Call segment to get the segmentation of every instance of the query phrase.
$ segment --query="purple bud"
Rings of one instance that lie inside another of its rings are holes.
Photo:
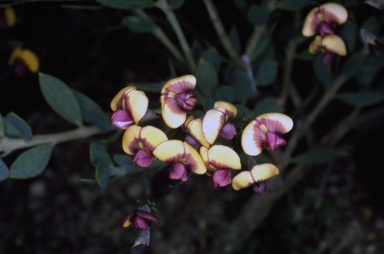
[[[231,183],[232,182],[230,172],[230,170],[222,169],[220,170],[218,170],[214,171],[214,173],[212,177],[213,183],[215,188],[216,187],[223,187]]]
[[[266,142],[267,142],[266,146],[272,151],[273,151],[281,146],[286,144],[286,142],[280,135],[276,133],[268,132],[266,135]]]
[[[126,111],[122,110],[116,110],[112,115],[110,119],[110,122],[117,127],[121,129],[126,129],[134,123],[132,116],[127,113]]]
[[[322,66],[328,68],[332,67],[334,61],[335,55],[334,53],[328,52],[326,53],[325,53],[322,59]]]
[[[257,182],[253,184],[253,188],[256,193],[256,195],[261,196],[265,193],[266,189],[266,185],[265,181],[260,181],[262,182]]]
[[[220,131],[219,135],[228,140],[234,139],[233,138],[237,133],[235,126],[231,123],[227,122]]]
[[[199,141],[193,137],[189,135],[186,135],[185,139],[184,141],[186,142],[198,151],[201,145]]]
[[[187,91],[176,95],[175,99],[177,103],[180,108],[186,111],[188,110],[192,110],[195,105],[197,101],[195,96],[193,92],[191,91]]]
[[[329,24],[325,22],[321,22],[318,27],[319,32],[322,37],[323,37],[328,34],[334,34],[334,32],[330,25]]]

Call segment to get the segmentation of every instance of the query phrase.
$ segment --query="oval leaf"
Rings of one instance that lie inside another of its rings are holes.
[[[276,78],[278,65],[277,61],[276,61],[272,59],[268,59],[264,61],[260,64],[260,65],[257,72],[257,80],[259,85],[264,86],[272,84],[275,80]]]
[[[92,143],[90,147],[90,157],[91,163],[95,166],[99,166],[97,165],[101,162],[104,162],[109,164],[113,163],[112,162],[109,155],[106,150],[105,145],[103,145],[99,143]]]
[[[315,149],[308,152],[302,154],[292,159],[292,162],[296,163],[307,164],[317,164],[328,163],[333,161],[345,155],[345,151],[343,151],[338,149],[326,148],[318,148],[320,149]]]
[[[110,171],[111,171],[109,163],[103,162],[101,162],[97,164],[95,174],[95,178],[97,182],[102,188],[106,188],[108,186],[110,178]]]
[[[6,179],[7,177],[8,179],[9,171],[9,170],[7,166],[3,161],[3,160],[0,159],[0,181],[2,181]]]
[[[128,10],[140,9],[152,7],[155,7],[155,2],[150,0],[95,0],[99,3],[107,7],[119,9]]]
[[[31,140],[33,135],[30,126],[20,117],[14,113],[8,113],[7,116],[6,116],[10,123],[15,127],[25,140],[29,141],[30,140]]]
[[[128,16],[123,19],[122,23],[126,26],[131,30],[135,32],[144,33],[154,32],[156,25],[149,19],[136,16]]]
[[[256,5],[252,5],[247,15],[248,21],[253,24],[258,25],[266,24],[268,20],[269,15],[267,9]]]
[[[53,149],[53,145],[41,145],[43,146],[38,146],[28,150],[22,153],[14,162],[11,166],[9,176],[10,178],[19,179],[25,179],[34,177],[38,175],[43,172],[46,167],[48,163]]]
[[[344,102],[351,105],[358,107],[362,107],[369,106],[384,100],[384,96],[379,92],[375,91],[368,91],[364,92],[354,92],[342,93],[338,95],[338,98]]]
[[[71,89],[62,81],[50,75],[40,73],[39,77],[40,87],[43,95],[48,104],[52,107],[52,109],[62,117],[69,122],[79,126],[82,124],[82,119],[81,110],[77,100]]]
[[[198,66],[197,66],[195,75],[197,80],[197,86],[200,91],[207,97],[212,95],[215,91],[218,85],[218,80],[216,71],[213,65],[203,59],[202,58],[199,62]]]

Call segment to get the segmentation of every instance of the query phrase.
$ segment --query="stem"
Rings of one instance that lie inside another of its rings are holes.
[[[44,144],[51,144],[56,145],[56,144],[73,140],[85,138],[101,133],[101,131],[98,127],[92,126],[90,127],[86,126],[82,126],[77,129],[69,131],[59,133],[51,134],[37,135],[33,136],[32,140],[28,141],[18,138],[20,139],[3,138],[0,143],[0,153],[5,152],[0,156],[4,157],[8,154],[16,150]]]
[[[173,55],[180,63],[184,63],[184,59],[181,53],[174,43],[172,43],[172,42],[164,32],[159,26],[155,25],[155,27],[153,31],[153,33]],[[150,20],[151,19],[146,13],[141,10],[135,10],[135,13],[142,18]]]
[[[256,25],[255,24],[253,33],[249,38],[245,53],[250,59],[253,53],[256,49],[265,31],[265,25]]]
[[[166,0],[158,0],[157,4],[160,9],[164,12],[174,31],[181,45],[183,51],[187,60],[189,67],[191,71],[195,69],[196,65],[193,57],[192,52],[186,39],[183,33],[179,23],[174,13],[170,7],[169,6]]]
[[[225,30],[217,11],[212,1],[213,0],[204,0],[204,4],[205,4],[209,15],[215,30],[221,42],[231,59],[238,65],[242,67],[246,67],[244,63],[235,50]]]

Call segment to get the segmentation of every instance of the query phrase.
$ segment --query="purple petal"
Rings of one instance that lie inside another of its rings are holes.
[[[267,138],[266,143],[267,141],[267,147],[272,151],[273,151],[281,146],[286,144],[286,141],[278,134],[270,132],[268,132],[266,136]]]
[[[149,224],[149,223],[148,219],[140,217],[141,216],[137,216],[135,219],[134,224],[136,229],[140,229],[144,230],[148,228]]]
[[[132,116],[127,113],[126,111],[122,110],[116,110],[112,115],[110,119],[111,123],[117,127],[121,129],[126,129],[134,123]]]
[[[322,58],[322,66],[327,68],[331,68],[333,64],[335,56],[335,54],[333,53],[328,52],[327,54],[326,52]]]
[[[257,195],[260,196],[264,194],[266,190],[266,185],[265,181],[261,181],[263,182],[257,182],[253,184],[253,188]]]
[[[178,106],[185,111],[190,110],[192,110],[195,105],[197,101],[195,96],[193,92],[191,91],[185,91],[187,92],[183,92],[175,96],[175,100],[176,100]]]
[[[146,249],[149,245],[150,241],[150,227],[149,227],[145,230],[140,231],[140,232],[136,238],[135,241],[134,245],[131,248],[130,253],[133,254],[143,254]]]
[[[171,179],[178,180],[187,181],[188,178],[187,171],[184,165],[180,163],[176,163],[178,164],[173,164],[172,167],[171,171],[169,175],[170,180]]]
[[[195,149],[198,151],[201,145],[199,141],[193,137],[189,135],[186,135],[185,139],[184,141],[188,143],[190,145]]]
[[[215,171],[212,177],[213,183],[215,188],[216,187],[223,187],[231,183],[232,182],[230,172],[230,170],[223,169],[225,170],[219,170]]]
[[[150,154],[143,150],[138,150],[140,151],[137,151],[132,159],[131,163],[134,165],[137,165],[144,168],[149,166],[152,162],[154,157]]]
[[[319,32],[322,37],[325,35],[330,34],[334,34],[334,32],[330,25],[329,24],[325,22],[321,22],[318,27]]]
[[[231,123],[226,123],[220,131],[219,135],[228,140],[234,139],[233,138],[237,133],[235,126]]]

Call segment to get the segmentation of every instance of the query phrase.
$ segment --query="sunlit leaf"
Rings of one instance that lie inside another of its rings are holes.
[[[128,16],[123,19],[122,23],[126,26],[131,30],[135,32],[144,33],[146,33],[153,32],[156,26],[155,25],[152,21],[152,20],[146,18],[135,16]]]
[[[342,93],[338,95],[338,99],[348,104],[358,107],[362,107],[369,106],[375,104],[384,100],[384,97],[382,93],[375,91],[366,91],[362,92],[350,92]]]
[[[51,156],[53,148],[53,145],[42,145],[30,149],[24,152],[15,160],[11,166],[9,174],[10,178],[18,179],[22,179],[31,178],[36,176],[43,172],[47,165]]]
[[[318,148],[320,149],[315,149],[304,153],[294,158],[292,158],[292,162],[294,163],[307,164],[317,164],[328,163],[340,158],[346,155],[346,152],[342,150],[333,148]]]
[[[203,59],[201,59],[196,69],[195,75],[197,80],[197,88],[206,96],[211,96],[215,91],[218,85],[218,80],[216,71],[213,65]]]
[[[76,98],[71,89],[61,80],[57,78],[47,74],[40,73],[39,76],[40,87],[43,95],[45,99],[52,109],[62,117],[69,122],[79,126],[82,124],[82,116],[80,107]]]
[[[29,141],[31,140],[33,135],[30,126],[20,117],[14,113],[8,113],[7,116],[6,116],[9,121],[18,131],[25,140]]]
[[[6,179],[7,178],[8,178],[9,173],[9,169],[7,165],[3,162],[4,161],[0,159],[0,181],[2,181]]]
[[[143,9],[146,8],[154,7],[156,6],[154,1],[150,0],[95,0],[99,3],[105,6],[112,8],[120,9],[125,10]]]

